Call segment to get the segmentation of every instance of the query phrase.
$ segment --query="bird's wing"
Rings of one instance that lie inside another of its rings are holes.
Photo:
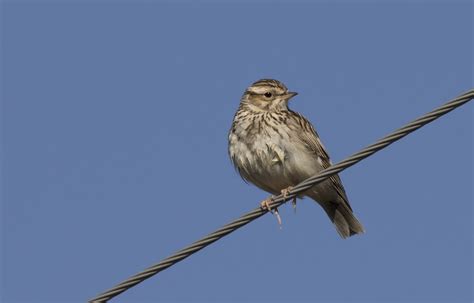
[[[322,166],[325,169],[331,166],[332,164],[328,153],[321,141],[318,134],[310,122],[304,117],[298,113],[294,112],[300,118],[301,124],[303,131],[298,132],[298,139],[307,147],[310,152],[314,153],[315,156],[319,158]],[[334,188],[347,205],[352,210],[349,204],[347,196],[340,177],[336,174],[328,178],[331,182]]]

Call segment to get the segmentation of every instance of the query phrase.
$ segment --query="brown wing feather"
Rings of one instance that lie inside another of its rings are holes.
[[[321,159],[322,165],[324,169],[329,168],[332,164],[328,153],[321,141],[318,134],[310,122],[304,117],[301,114],[294,112],[296,116],[300,118],[302,122],[303,131],[298,133],[300,140],[306,145],[308,149]],[[338,194],[348,206],[351,211],[352,209],[349,204],[347,196],[341,180],[338,175],[333,175],[329,178],[334,188]]]

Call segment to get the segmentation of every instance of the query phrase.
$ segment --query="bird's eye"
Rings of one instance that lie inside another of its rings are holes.
[[[268,98],[272,97],[272,93],[268,92],[267,92],[263,95]]]

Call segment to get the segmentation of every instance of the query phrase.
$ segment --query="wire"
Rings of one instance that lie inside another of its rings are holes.
[[[281,195],[274,197],[272,202],[269,205],[271,209],[278,207],[314,185],[323,181],[332,175],[336,174],[366,158],[418,129],[460,106],[468,102],[474,98],[474,88],[432,111],[411,122],[355,154],[336,164],[326,169],[322,170],[319,174],[309,178],[292,188],[285,196]],[[133,276],[121,283],[92,299],[88,302],[106,302],[116,296],[193,254],[234,231],[267,213],[268,211],[261,208],[257,208],[226,225],[214,232],[156,264]]]

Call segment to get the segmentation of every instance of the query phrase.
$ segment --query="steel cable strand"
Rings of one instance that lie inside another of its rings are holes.
[[[368,157],[398,140],[456,108],[468,102],[474,98],[474,89],[465,93],[430,112],[411,122],[406,125],[344,160],[326,169],[322,170],[319,174],[309,178],[292,188],[285,196],[279,195],[273,198],[270,207],[273,208],[278,207],[305,191],[314,185],[323,181],[333,175],[338,173]],[[107,291],[90,300],[90,302],[106,302],[114,297],[165,269],[175,264],[243,226],[269,212],[260,208],[257,208],[217,230],[200,240],[166,258],[160,262],[131,277]]]

